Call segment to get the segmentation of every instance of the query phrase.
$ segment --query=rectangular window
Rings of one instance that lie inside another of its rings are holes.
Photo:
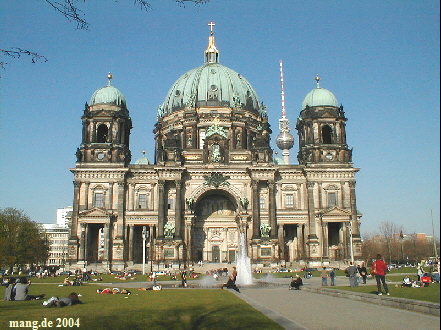
[[[265,199],[260,199],[260,209],[265,209]]]
[[[94,198],[95,196],[95,202],[94,206],[97,207],[103,208],[104,206],[104,194],[102,193],[95,193]]]
[[[292,194],[286,194],[285,197],[285,207],[288,208],[294,208],[294,195]]]
[[[261,257],[271,257],[271,248],[270,248],[264,247],[266,248],[261,248]]]
[[[145,194],[139,194],[138,197],[138,208],[141,209],[147,209],[147,195]]]
[[[168,199],[168,209],[172,210],[173,208],[174,210],[174,199]]]
[[[206,134],[205,130],[201,130],[203,129],[199,130],[199,149],[203,149],[204,147],[204,141]]]
[[[328,207],[332,207],[337,206],[337,194],[334,192],[328,192]]]
[[[174,249],[172,248],[165,248],[164,251],[164,257],[167,258],[173,258],[174,256]]]

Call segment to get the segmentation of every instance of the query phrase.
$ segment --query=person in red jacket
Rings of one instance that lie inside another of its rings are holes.
[[[383,284],[384,289],[387,295],[390,295],[389,291],[388,286],[385,280],[386,271],[388,270],[388,266],[387,265],[382,259],[382,258],[381,254],[377,254],[376,259],[374,262],[372,266],[372,270],[371,274],[375,275],[376,281],[377,283],[378,295],[382,295],[382,289],[381,284]]]

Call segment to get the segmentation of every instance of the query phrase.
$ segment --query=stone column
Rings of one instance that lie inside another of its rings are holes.
[[[87,235],[86,230],[87,224],[85,223],[81,223],[80,245],[80,261],[86,262],[87,246]]]
[[[328,233],[328,224],[327,222],[323,222],[323,220],[321,217],[322,235],[322,253],[324,258],[328,258],[329,256],[329,252]]]
[[[90,209],[89,208],[89,204],[88,200],[89,196],[89,188],[90,184],[89,182],[85,182],[84,185],[84,204],[82,208],[84,210]]]
[[[259,203],[259,196],[258,187],[259,181],[257,180],[253,180],[252,183],[252,196],[253,200],[252,205],[253,227],[253,239],[257,239],[260,238],[260,224]]]
[[[175,180],[176,191],[175,212],[175,239],[181,239],[182,237],[182,219],[183,221],[182,212],[182,182],[179,180]]]
[[[165,197],[165,181],[163,180],[159,180],[158,183],[158,234],[157,234],[159,239],[160,239],[164,238],[164,234],[165,214],[165,205],[164,201]]]
[[[134,224],[133,226],[132,224],[128,226],[129,231],[128,248],[129,252],[128,259],[130,261],[134,261]]]
[[[125,193],[124,189],[125,187],[125,183],[123,182],[118,182],[118,202],[117,209],[118,213],[117,226],[117,238],[122,239],[124,239],[124,229],[125,225],[124,216],[124,211]]]
[[[137,209],[137,208],[135,205],[136,199],[136,195],[134,187],[134,183],[130,183],[128,187],[129,191],[128,192],[128,207],[130,211]]]
[[[110,228],[111,222],[109,218],[109,222],[104,224],[103,230],[104,234],[104,255],[103,257],[106,262],[107,266],[111,259],[110,242]]]
[[[286,251],[284,236],[284,226],[282,225],[280,225],[278,229],[278,241],[280,242],[281,258],[279,258],[286,261],[285,256],[286,254],[285,249]]]
[[[79,206],[80,192],[81,182],[75,181],[73,182],[74,186],[74,190],[73,207],[72,217],[70,231],[70,237],[73,238],[77,239],[78,221]]]
[[[315,182],[307,182],[308,188],[308,217],[309,219],[308,224],[309,228],[309,232],[307,240],[308,252],[308,256],[311,266],[314,266],[319,260],[321,256],[320,248],[319,246],[320,244],[317,237],[316,218],[315,214],[314,195],[314,188]]]
[[[356,184],[355,181],[353,182],[349,182],[350,191],[351,211],[351,221],[353,238],[360,238],[360,234],[359,229],[357,215],[356,199],[355,188]]]
[[[317,239],[316,230],[315,216],[314,195],[314,187],[315,183],[313,182],[309,182],[307,183],[308,195],[308,218],[309,232],[308,239]]]
[[[109,182],[109,188],[108,205],[108,209],[111,210],[113,209],[113,184],[114,186],[113,182]]]
[[[270,237],[273,238],[277,238],[277,228],[276,207],[275,185],[275,184],[273,180],[268,181],[269,202],[269,223],[271,228]]]

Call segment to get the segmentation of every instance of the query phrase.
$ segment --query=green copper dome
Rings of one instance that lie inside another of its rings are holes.
[[[307,94],[302,103],[302,111],[307,106],[311,107],[320,106],[328,106],[339,107],[337,100],[333,93],[326,89],[320,87],[319,85],[320,77],[317,76],[315,79],[317,83],[317,87]]]
[[[218,63],[208,63],[191,70],[181,76],[173,85],[169,91],[162,106],[161,105],[158,112],[159,118],[188,106],[192,107],[215,106],[224,106],[235,107],[239,106],[246,109],[257,112],[261,111],[262,106],[259,101],[257,94],[249,82],[237,72]]]
[[[213,31],[214,23],[210,22],[209,24],[211,31],[208,41],[208,46],[205,52],[205,61],[204,65],[191,70],[182,75],[172,86],[167,95],[164,102],[158,109],[158,119],[188,107],[222,107],[239,108],[258,113],[262,115],[266,115],[266,108],[259,101],[257,94],[251,85],[242,75],[231,69],[219,64],[219,52],[216,46]]]
[[[89,105],[102,104],[102,103],[109,104],[113,104],[121,106],[125,106],[126,104],[126,100],[123,94],[116,88],[112,86],[105,86],[105,87],[98,89],[91,97]]]
[[[114,104],[120,106],[126,106],[126,100],[123,94],[116,88],[111,85],[111,79],[113,79],[113,76],[110,72],[107,76],[108,80],[108,85],[95,91],[90,100],[89,105],[91,106],[97,104]]]
[[[333,93],[326,89],[322,88],[316,88],[307,94],[302,104],[302,109],[303,109],[308,105],[309,107],[322,106],[329,106],[338,107],[338,103],[336,98]]]

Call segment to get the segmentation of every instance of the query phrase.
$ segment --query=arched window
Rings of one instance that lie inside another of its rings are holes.
[[[332,144],[332,128],[328,125],[326,125],[322,127],[322,143],[325,144]]]
[[[108,128],[105,124],[101,124],[98,126],[97,133],[97,142],[100,143],[105,143],[107,142],[108,132]]]

